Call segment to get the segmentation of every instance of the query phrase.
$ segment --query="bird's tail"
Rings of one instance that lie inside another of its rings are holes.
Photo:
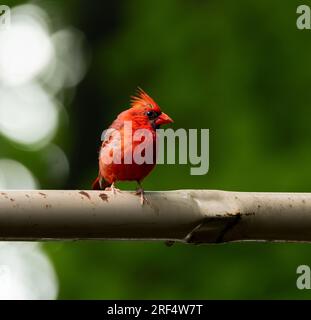
[[[102,179],[101,184],[100,181],[99,177],[97,177],[92,184],[92,189],[95,190],[104,190],[105,188],[110,186],[111,184],[107,182]]]

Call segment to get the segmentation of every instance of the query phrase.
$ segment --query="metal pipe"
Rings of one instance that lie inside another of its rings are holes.
[[[156,192],[146,192],[147,203],[140,205],[140,197],[131,192],[123,191],[114,193],[110,191],[89,191],[37,190],[21,191],[5,190],[0,192],[0,240],[32,240],[36,241],[49,240],[97,239],[148,240],[175,241],[191,243],[219,243],[233,241],[253,240],[258,241],[311,241],[311,193],[268,193],[246,192],[232,192],[212,190],[183,190]]]

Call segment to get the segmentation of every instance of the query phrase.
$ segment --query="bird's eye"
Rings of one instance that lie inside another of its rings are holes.
[[[147,115],[149,119],[153,119],[157,117],[158,115],[158,113],[154,111],[149,111],[145,114]]]

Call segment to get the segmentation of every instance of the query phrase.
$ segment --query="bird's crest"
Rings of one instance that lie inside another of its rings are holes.
[[[148,106],[152,108],[159,108],[159,107],[155,101],[142,89],[139,87],[138,87],[136,96],[131,96],[131,107],[135,108],[138,107],[144,107]]]

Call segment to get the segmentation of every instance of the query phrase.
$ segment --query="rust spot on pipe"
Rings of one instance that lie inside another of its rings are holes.
[[[78,193],[86,197],[90,200],[91,199],[89,194],[88,193],[84,191],[81,191]]]
[[[239,212],[233,213],[226,212],[225,216],[228,217],[233,217],[240,216],[238,217],[247,216],[251,216],[255,215],[255,212],[247,212],[243,213]],[[218,216],[223,216],[221,215],[215,215]]]
[[[29,198],[31,197],[27,194],[25,194],[25,197]]]
[[[232,213],[226,212],[225,215],[227,217],[236,217],[234,216],[241,214],[239,212],[237,213]]]
[[[102,200],[108,202],[108,197],[105,193],[101,193],[99,196]]]
[[[1,191],[1,195],[2,195],[7,199],[9,199],[6,193],[2,192]]]
[[[44,193],[40,192],[38,193],[45,198],[48,196]]]
[[[248,212],[241,215],[248,216],[254,216],[255,214],[255,212]]]
[[[16,201],[12,198],[10,198],[10,201],[12,202]]]

